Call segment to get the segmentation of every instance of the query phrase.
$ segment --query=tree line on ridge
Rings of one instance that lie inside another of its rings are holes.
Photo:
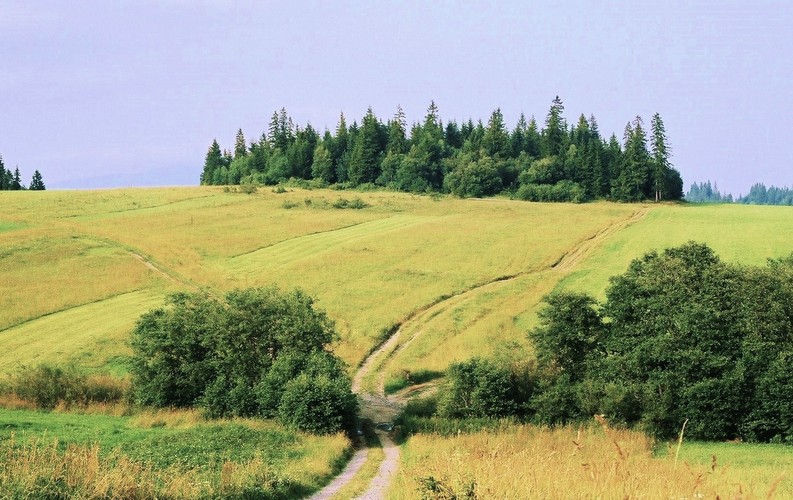
[[[208,150],[200,180],[202,185],[275,184],[292,179],[307,181],[319,186],[336,185],[343,187],[372,186],[410,192],[446,192],[462,197],[478,197],[506,193],[517,198],[532,201],[584,201],[606,198],[617,201],[676,200],[683,198],[683,183],[679,173],[670,162],[671,150],[662,118],[657,112],[651,119],[649,135],[641,116],[627,123],[621,143],[614,133],[607,139],[601,135],[595,117],[581,115],[575,124],[569,125],[563,115],[564,105],[558,96],[553,100],[542,129],[533,117],[528,120],[522,115],[512,130],[507,129],[501,109],[494,110],[487,123],[470,120],[459,124],[455,121],[442,122],[437,106],[432,102],[423,121],[409,127],[403,110],[399,106],[395,115],[383,124],[370,107],[361,122],[348,125],[343,112],[334,133],[326,129],[322,135],[309,124],[297,127],[283,108],[272,115],[268,130],[258,140],[248,144],[242,130],[238,130],[233,151],[225,150],[214,140]]]
[[[33,190],[45,190],[46,188],[41,173],[36,169],[34,173],[30,185],[26,188],[22,182],[20,172],[18,166],[13,172],[10,168],[6,169],[1,154],[0,156],[0,191],[5,190],[22,190],[26,189]]]

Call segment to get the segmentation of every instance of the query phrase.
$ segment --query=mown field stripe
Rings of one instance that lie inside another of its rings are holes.
[[[107,299],[71,308],[63,311],[38,318],[0,332],[0,341],[4,347],[0,355],[0,370],[12,369],[22,362],[26,364],[42,362],[63,362],[90,349],[96,343],[116,340],[121,342],[142,313],[163,303],[163,295],[147,290],[141,290],[120,295]]]
[[[417,225],[435,218],[428,216],[397,215],[391,217],[365,222],[330,231],[321,232],[289,239],[261,249],[231,259],[231,267],[237,270],[264,267],[279,267],[305,258],[312,257],[341,245],[352,242],[367,239],[391,231],[398,230]]]

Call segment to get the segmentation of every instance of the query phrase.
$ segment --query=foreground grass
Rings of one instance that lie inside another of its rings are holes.
[[[793,456],[789,447],[776,446],[684,443],[676,462],[674,448],[658,457],[650,439],[638,432],[595,428],[568,428],[546,429],[529,426],[505,424],[494,430],[447,436],[420,434],[410,437],[403,447],[403,471],[389,493],[391,499],[410,499],[432,492],[461,497],[472,491],[482,498],[789,498],[793,495],[793,482],[790,477],[793,467]]]
[[[0,490],[13,496],[54,496],[96,498],[108,496],[130,498],[171,497],[212,497],[249,496],[268,498],[298,497],[314,491],[327,481],[343,464],[350,451],[350,441],[342,435],[320,437],[290,431],[270,422],[246,420],[205,422],[195,412],[160,412],[130,417],[8,410],[0,410],[0,457],[5,458],[0,473]]]

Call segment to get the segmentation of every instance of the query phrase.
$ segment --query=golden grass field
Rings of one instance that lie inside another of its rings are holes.
[[[334,320],[341,337],[333,349],[354,368],[373,347],[383,331],[401,323],[402,342],[379,369],[387,379],[422,370],[442,371],[452,362],[476,356],[494,356],[505,350],[532,355],[525,333],[534,326],[542,297],[557,288],[586,291],[602,298],[610,276],[623,272],[632,258],[693,239],[707,243],[727,262],[757,264],[793,253],[793,211],[788,207],[718,205],[706,206],[594,203],[582,205],[529,203],[504,199],[466,200],[395,193],[292,189],[280,194],[266,187],[251,195],[226,192],[221,188],[200,187],[85,191],[0,192],[0,339],[0,373],[26,363],[74,361],[90,371],[122,374],[127,336],[140,314],[160,304],[169,291],[203,289],[219,294],[236,287],[276,284],[284,288],[303,287]],[[709,472],[709,458],[686,457],[687,443],[676,468],[666,459],[653,458],[643,435],[621,434],[628,459],[615,458],[613,444],[601,430],[583,430],[585,443],[580,449],[571,444],[575,430],[542,430],[512,426],[502,432],[462,435],[450,440],[434,436],[413,436],[404,446],[403,480],[394,489],[394,498],[410,498],[422,470],[453,483],[475,480],[478,490],[496,498],[511,498],[519,477],[543,497],[593,496],[694,497],[694,493],[763,497],[770,489],[791,497],[791,463],[770,458],[760,465],[739,460]],[[569,490],[557,490],[539,471],[556,476],[569,474]],[[369,206],[360,210],[333,208],[334,201],[359,198]]]
[[[500,430],[447,437],[420,435],[411,437],[404,447],[402,471],[388,498],[411,499],[419,496],[428,478],[432,478],[460,497],[472,488],[480,498],[516,499],[529,498],[645,498],[649,499],[746,498],[793,498],[793,484],[788,476],[793,466],[793,454],[786,445],[684,444],[676,460],[676,444],[672,444],[664,456],[658,457],[653,451],[653,444],[646,436],[634,431],[604,429],[600,427],[543,429],[530,426],[506,424]],[[757,455],[764,457],[759,462],[751,458]],[[742,448],[738,454],[731,448]]]

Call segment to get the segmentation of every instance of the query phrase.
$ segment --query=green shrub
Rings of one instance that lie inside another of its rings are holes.
[[[304,431],[320,434],[334,433],[344,429],[350,429],[354,428],[358,405],[356,395],[351,393],[348,381],[342,378],[336,378],[332,379],[323,374],[312,376],[306,372],[302,374],[288,382],[284,390],[278,409],[278,420],[288,426]]]
[[[440,417],[463,418],[499,418],[517,414],[520,406],[523,402],[518,400],[518,393],[515,381],[510,370],[480,358],[474,358],[466,362],[452,364],[448,371],[450,386],[440,399],[438,405],[438,413]]]
[[[299,290],[287,293],[272,287],[230,291],[223,300],[201,294],[175,294],[169,298],[169,307],[151,311],[140,317],[132,336],[133,355],[131,366],[135,399],[142,404],[156,406],[200,406],[209,417],[256,416],[287,418],[290,412],[282,409],[291,383],[304,375],[313,382],[334,381],[310,391],[320,411],[320,422],[309,424],[305,414],[314,410],[296,407],[293,393],[288,406],[298,412],[286,422],[300,429],[334,432],[354,421],[355,406],[348,406],[350,397],[355,402],[344,362],[324,349],[336,336],[333,325],[323,311],[314,308],[313,299]]]
[[[31,402],[41,409],[51,410],[59,404],[63,404],[67,406],[78,406],[93,403],[113,403],[121,401],[125,396],[125,387],[123,381],[116,380],[106,376],[88,376],[80,372],[73,366],[60,366],[45,364],[41,364],[33,367],[23,367],[12,376],[4,389],[16,395],[23,400]]]

